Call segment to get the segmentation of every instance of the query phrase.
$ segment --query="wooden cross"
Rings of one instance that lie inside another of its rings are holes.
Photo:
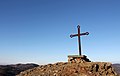
[[[85,35],[89,35],[89,32],[81,33],[80,32],[80,26],[79,25],[77,26],[78,30],[78,34],[72,34],[74,35],[71,34],[70,36],[71,38],[77,36],[78,36],[78,41],[79,51],[79,55],[81,55],[81,45],[80,36]]]

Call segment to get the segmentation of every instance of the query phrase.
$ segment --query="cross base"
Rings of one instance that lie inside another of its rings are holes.
[[[88,56],[82,55],[68,55],[68,62],[71,63],[81,63],[88,62],[92,62],[86,57]]]

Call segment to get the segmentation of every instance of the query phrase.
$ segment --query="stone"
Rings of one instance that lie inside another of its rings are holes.
[[[69,55],[68,58],[68,62],[71,63],[81,63],[88,62],[92,62],[86,57],[88,56],[82,55],[78,56],[80,55]]]

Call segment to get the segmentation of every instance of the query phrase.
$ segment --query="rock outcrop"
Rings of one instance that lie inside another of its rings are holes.
[[[114,70],[111,63],[101,62],[92,62],[76,63],[71,63],[65,62],[67,63],[60,62],[59,63],[44,65],[42,65],[38,67],[36,67],[32,69],[27,70],[27,71],[22,72],[18,75],[16,76],[118,76],[116,72]]]

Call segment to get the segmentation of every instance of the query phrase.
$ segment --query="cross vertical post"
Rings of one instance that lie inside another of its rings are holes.
[[[78,30],[78,41],[79,51],[79,55],[81,55],[81,45],[80,34],[80,26],[79,25],[77,26]]]

